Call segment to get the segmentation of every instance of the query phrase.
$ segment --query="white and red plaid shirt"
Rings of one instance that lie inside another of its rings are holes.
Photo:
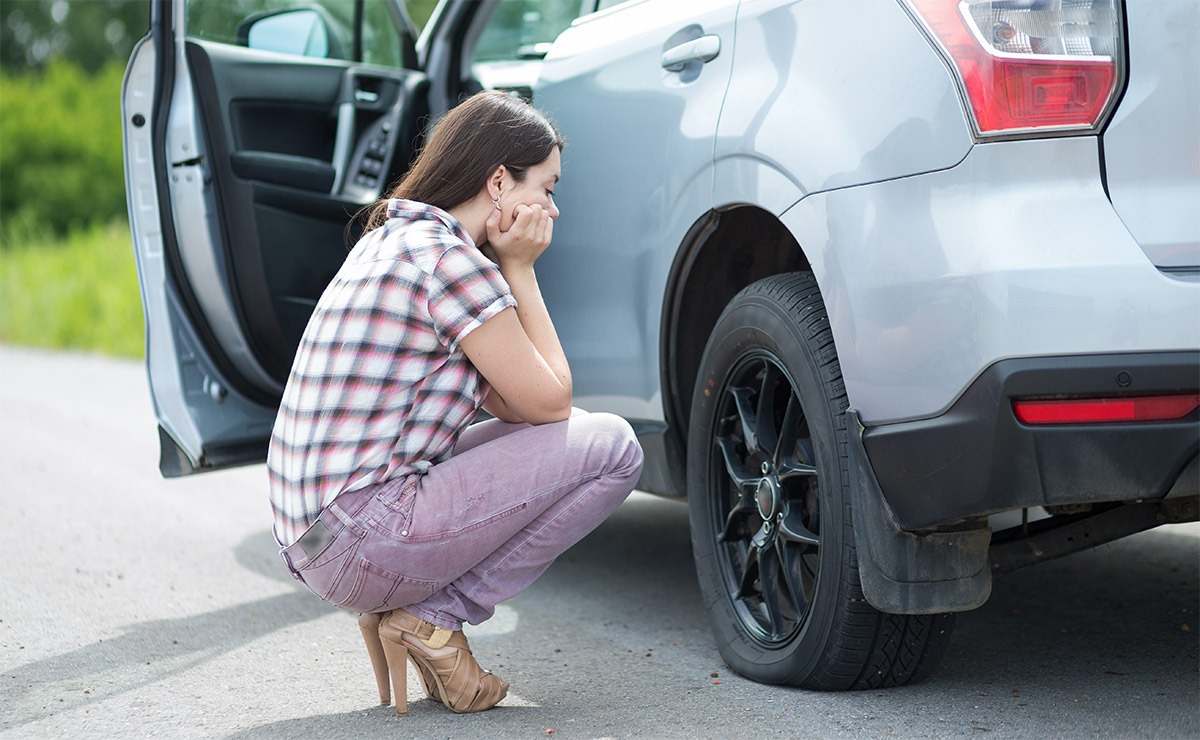
[[[338,494],[406,475],[422,473],[448,456],[462,430],[473,420],[488,391],[486,382],[458,347],[462,339],[488,319],[517,303],[497,268],[478,250],[459,222],[443,210],[424,204],[400,199],[389,202],[387,223],[360,239],[320,299],[302,337],[274,428],[267,458],[275,536],[283,547],[294,542]]]

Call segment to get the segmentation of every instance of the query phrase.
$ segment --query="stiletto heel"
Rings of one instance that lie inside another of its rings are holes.
[[[392,691],[395,697],[396,715],[401,716],[407,715],[407,671],[408,649],[406,645],[389,640],[382,640],[382,648],[386,657],[387,667],[391,674]]]
[[[379,623],[387,613],[365,613],[359,615],[358,621],[372,665],[377,685],[381,705],[390,705],[389,682],[389,670],[383,646],[379,636]]]
[[[509,685],[490,672],[482,670],[472,655],[468,642],[461,631],[452,631],[428,623],[401,609],[395,609],[382,619],[378,632],[391,669],[398,710],[403,684],[398,688],[396,682],[397,664],[403,672],[405,658],[410,659],[418,671],[422,685],[427,695],[440,701],[455,713],[479,712],[493,707],[506,696]],[[436,655],[426,650],[438,650],[444,647],[454,648],[452,652]]]
[[[358,622],[370,657],[376,680],[381,704],[386,706],[391,703],[389,668],[383,645],[379,635],[379,626],[382,619],[387,616],[387,612],[360,614]],[[413,665],[417,672],[420,684],[426,697],[442,703],[435,680],[429,670],[414,660]]]

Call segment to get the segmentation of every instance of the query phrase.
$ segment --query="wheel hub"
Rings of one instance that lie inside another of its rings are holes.
[[[779,485],[769,463],[763,462],[762,467],[763,477],[757,485],[756,498],[758,512],[763,521],[768,522],[773,521],[779,512],[780,504],[780,496]]]

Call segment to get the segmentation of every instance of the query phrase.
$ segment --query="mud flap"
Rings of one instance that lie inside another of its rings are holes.
[[[897,614],[933,614],[971,610],[982,605],[991,593],[991,576],[988,555],[991,533],[987,527],[962,531],[919,534],[903,530],[884,497],[866,454],[862,439],[863,427],[856,411],[848,409],[847,414],[847,441],[855,539],[862,590],[868,602],[881,611]]]

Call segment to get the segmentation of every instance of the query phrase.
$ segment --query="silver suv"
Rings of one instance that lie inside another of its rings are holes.
[[[647,458],[641,489],[688,499],[699,579],[722,657],[737,672],[760,681],[831,690],[899,685],[930,674],[947,644],[955,614],[985,602],[993,575],[1166,523],[1196,520],[1200,479],[1200,8],[1191,0],[519,0],[441,3],[418,35],[401,0],[176,0],[155,4],[151,32],[131,57],[123,98],[128,199],[147,323],[147,359],[166,477],[261,461],[284,381],[310,310],[357,232],[351,217],[404,172],[425,122],[471,91],[495,87],[533,98],[568,137],[554,245],[539,264],[540,280],[574,370],[577,405],[623,414],[638,430]]]

